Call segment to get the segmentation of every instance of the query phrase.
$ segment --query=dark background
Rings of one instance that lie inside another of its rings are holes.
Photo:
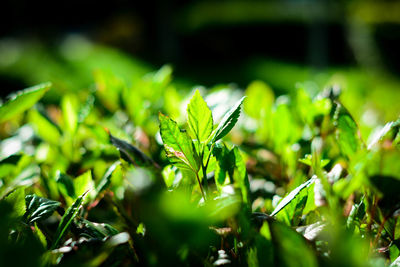
[[[176,76],[183,76],[195,82],[209,86],[220,82],[235,82],[244,87],[253,77],[247,73],[243,74],[241,67],[250,60],[261,58],[269,58],[322,69],[332,66],[360,66],[368,68],[383,68],[392,74],[399,74],[400,66],[400,28],[395,16],[387,17],[376,14],[376,19],[367,18],[367,37],[374,43],[366,53],[377,53],[378,62],[354,54],[361,49],[350,42],[353,17],[349,7],[350,1],[264,1],[217,1],[213,2],[195,1],[134,1],[120,0],[104,2],[96,1],[38,1],[17,0],[1,2],[0,37],[34,38],[55,46],[64,35],[72,33],[84,34],[94,41],[118,48],[157,67],[170,62],[174,67]],[[5,77],[0,77],[0,84],[2,88],[16,89],[21,85]],[[389,4],[383,8],[392,9],[396,2],[382,2]],[[362,41],[365,35],[354,36]],[[215,19],[215,14],[221,15],[222,19]],[[374,6],[367,8],[365,9],[374,11]],[[260,10],[265,8],[265,14]]]

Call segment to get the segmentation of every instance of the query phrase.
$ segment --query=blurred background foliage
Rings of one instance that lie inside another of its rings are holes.
[[[1,19],[0,58],[0,82],[3,104],[9,94],[26,87],[50,81],[32,90],[41,101],[34,105],[20,100],[20,110],[11,115],[0,110],[0,211],[4,218],[0,223],[0,265],[72,265],[99,266],[139,264],[157,266],[166,262],[173,264],[222,265],[226,263],[254,266],[276,265],[281,266],[385,266],[399,258],[398,185],[400,90],[400,3],[396,1],[149,1],[134,2],[121,0],[103,4],[97,1],[37,2],[20,0],[5,2]],[[187,174],[168,164],[159,134],[158,111],[167,114],[185,128],[186,106],[195,88],[199,89],[213,113],[215,125],[243,94],[247,96],[238,124],[210,162],[210,191],[216,202],[206,205],[197,205],[201,198],[199,190]],[[123,154],[126,144],[110,141],[110,134],[137,147],[140,153],[128,146],[128,151],[143,160],[145,154],[161,166],[132,165]],[[221,157],[232,165],[234,170],[218,163]],[[297,190],[296,197],[289,198],[286,206],[279,208],[287,197]],[[38,215],[34,210],[46,206],[46,212]],[[25,257],[17,257],[19,250],[29,251]],[[238,182],[238,178],[250,180],[248,186]],[[273,220],[265,214],[276,214]],[[249,194],[249,202],[242,197]]]
[[[339,84],[345,92],[344,101],[358,119],[367,110],[375,109],[376,117],[370,116],[367,121],[376,119],[389,120],[398,112],[391,112],[386,109],[400,110],[398,101],[400,60],[398,49],[400,42],[399,14],[400,6],[398,1],[180,1],[127,1],[119,0],[112,3],[100,3],[90,1],[71,1],[57,5],[50,1],[5,1],[3,10],[7,11],[1,19],[0,66],[0,81],[3,97],[13,91],[45,81],[52,81],[60,92],[90,87],[93,83],[93,73],[97,70],[112,72],[121,79],[130,82],[167,63],[171,64],[174,70],[175,81],[187,88],[199,84],[209,87],[218,84],[234,83],[243,89],[252,81],[258,79],[265,81],[279,95],[295,90],[298,82],[308,82],[317,90],[332,84]],[[52,13],[42,7],[53,8]]]

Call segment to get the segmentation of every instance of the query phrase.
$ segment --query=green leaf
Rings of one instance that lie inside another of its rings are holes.
[[[115,137],[110,133],[109,134],[110,140],[113,145],[120,151],[121,158],[131,163],[136,166],[147,166],[154,165],[157,167],[158,165],[149,157],[136,147],[130,144],[123,140],[119,139]]]
[[[281,223],[274,221],[270,221],[270,229],[272,233],[273,238],[273,242],[276,246],[276,250],[274,250],[277,256],[278,266],[302,266],[307,267],[318,266],[317,261],[312,249],[308,246],[304,238],[299,234],[295,231],[289,227]]]
[[[241,109],[241,105],[243,102],[245,98],[245,96],[244,96],[225,114],[214,133],[212,138],[211,141],[214,142],[222,138],[231,131],[231,130],[235,125],[239,118]]]
[[[274,216],[280,211],[294,199],[301,191],[309,186],[315,181],[316,177],[313,177],[308,180],[290,192],[287,196],[282,199],[274,210],[270,215],[270,216]]]
[[[172,187],[173,184],[175,180],[176,176],[176,167],[172,165],[168,165],[163,169],[162,174],[163,178],[165,183],[167,187],[168,188]]]
[[[160,130],[161,135],[167,155],[172,164],[173,162],[177,166],[185,169],[189,169],[196,173],[197,173],[200,167],[200,161],[198,156],[196,152],[192,141],[188,135],[185,131],[181,131],[176,122],[159,112]]]
[[[32,123],[35,130],[38,135],[45,141],[51,144],[58,145],[59,145],[61,136],[60,132],[56,126],[45,117],[39,113],[36,109],[32,109],[29,113],[29,122]]]
[[[22,217],[25,213],[26,209],[25,200],[24,201],[25,195],[25,188],[23,187],[19,187],[5,197],[5,201],[13,206],[13,210],[12,215],[15,219]]]
[[[309,225],[297,227],[296,230],[297,232],[302,234],[306,239],[310,241],[314,241],[323,231],[326,227],[327,229],[327,223],[325,223],[321,221],[316,221],[318,222]]]
[[[365,208],[364,197],[359,204],[353,204],[350,212],[348,218],[347,216],[346,227],[352,231],[354,231],[355,227],[356,226],[360,227],[361,222],[365,215]]]
[[[89,236],[91,238],[95,238],[104,239],[102,238],[113,236],[119,233],[119,231],[110,225],[105,223],[97,223],[89,221],[84,219],[80,219],[81,227],[84,234]]]
[[[73,183],[76,195],[81,195],[85,192],[92,190],[94,188],[94,184],[92,178],[92,174],[90,170],[89,170],[73,180]]]
[[[230,182],[228,180],[234,181],[233,180],[234,168],[232,168],[232,164],[234,167],[235,161],[234,154],[230,152],[228,148],[225,145],[215,144],[214,148],[212,152],[215,157],[217,160],[218,164],[214,174],[215,183],[218,189],[221,190],[223,186]],[[230,179],[227,179],[227,175],[228,175]]]
[[[75,198],[76,196],[76,194],[73,180],[72,179],[72,178],[65,174],[60,173],[62,172],[57,171],[56,176],[56,180],[58,187],[60,191],[64,196],[64,197],[68,197]]]
[[[0,123],[4,122],[11,119],[15,116],[23,112],[33,106],[36,102],[40,100],[46,92],[51,86],[51,83],[45,83],[32,87],[28,88],[18,92],[12,99],[0,106]]]
[[[78,124],[78,112],[77,103],[78,101],[74,95],[67,95],[62,98],[61,105],[64,122],[64,125],[69,133],[74,134],[77,128]]]
[[[253,118],[260,119],[265,119],[270,117],[270,113],[274,100],[274,94],[272,89],[266,84],[262,81],[257,80],[251,83],[246,90],[245,94],[247,95],[247,99],[244,105],[244,109],[246,113]],[[262,105],[259,104],[262,103]]]
[[[55,240],[52,246],[52,249],[56,248],[65,236],[74,219],[77,215],[81,207],[85,196],[87,192],[85,192],[75,200],[75,201],[67,210],[63,216],[59,224],[55,234],[54,240]]]
[[[103,191],[106,190],[111,183],[111,179],[114,172],[119,165],[120,167],[121,162],[117,161],[109,167],[103,176],[98,185],[96,189],[97,193],[98,194]]]
[[[400,267],[400,256],[394,260],[390,265],[389,267]]]
[[[44,248],[47,248],[47,241],[45,236],[41,230],[39,228],[35,222],[34,225],[35,232],[38,237]]]
[[[298,160],[298,161],[309,166],[312,166],[312,156],[311,154],[307,154],[304,156],[305,157]],[[322,168],[329,164],[330,162],[330,160],[328,159],[321,159],[320,164],[321,168]]]
[[[246,169],[246,165],[242,157],[238,148],[239,147],[234,147],[231,151],[230,153],[232,153],[235,161],[235,168],[233,176],[235,184],[238,186],[241,192],[244,204],[245,203],[249,203],[249,197],[250,187],[247,173]]]
[[[343,155],[349,158],[353,156],[362,146],[362,143],[359,135],[359,131],[356,123],[349,113],[340,103],[336,102],[336,107],[334,117],[334,124],[336,128],[336,138],[338,142],[339,147]]]
[[[202,143],[206,141],[210,135],[213,129],[213,122],[212,113],[207,104],[201,96],[197,89],[190,102],[187,107],[188,121],[189,126],[198,141]]]
[[[52,215],[55,210],[59,207],[61,203],[57,201],[51,200],[33,195],[27,195],[25,198],[26,205],[27,209],[25,214],[27,222],[30,224],[32,224],[36,222],[45,220],[46,219]]]

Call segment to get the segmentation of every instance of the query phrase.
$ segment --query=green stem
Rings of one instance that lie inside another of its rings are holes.
[[[196,173],[196,177],[201,191],[202,196],[204,200],[205,202],[206,200],[206,196],[201,182],[199,177],[198,172],[194,172]]]
[[[211,157],[214,146],[214,142],[211,146],[209,154],[207,160],[205,167],[205,169],[207,169],[209,162],[209,161]]]
[[[204,150],[203,149],[201,156],[201,164],[203,176],[203,179],[204,187],[207,193],[208,193],[208,189],[207,172],[207,165],[206,167],[203,163],[204,154]]]

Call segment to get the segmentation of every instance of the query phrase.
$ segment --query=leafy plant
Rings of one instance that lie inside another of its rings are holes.
[[[181,130],[175,121],[161,113],[159,115],[161,136],[169,160],[182,170],[191,172],[196,177],[203,199],[207,200],[208,191],[207,170],[217,142],[219,140],[229,133],[236,123],[240,114],[240,108],[243,101],[244,97],[239,100],[224,116],[218,126],[214,129],[212,113],[204,100],[197,89],[194,95],[190,101],[187,108],[188,115],[189,135],[186,130]],[[240,157],[239,152],[232,154],[237,157]],[[199,173],[200,168],[202,171],[202,182]]]
[[[400,123],[395,110],[390,122],[379,121],[379,125],[365,120],[371,113],[359,121],[352,111],[358,107],[348,107],[336,86],[318,90],[308,84],[299,84],[296,91],[279,96],[263,81],[254,81],[244,91],[227,86],[196,90],[189,98],[186,89],[173,81],[171,66],[165,66],[158,70],[129,81],[121,76],[121,70],[97,69],[89,90],[76,91],[63,87],[58,79],[52,87],[47,83],[18,93],[0,107],[0,266],[45,266],[70,265],[103,266],[226,265],[247,266],[397,266],[400,255],[399,193]]]

